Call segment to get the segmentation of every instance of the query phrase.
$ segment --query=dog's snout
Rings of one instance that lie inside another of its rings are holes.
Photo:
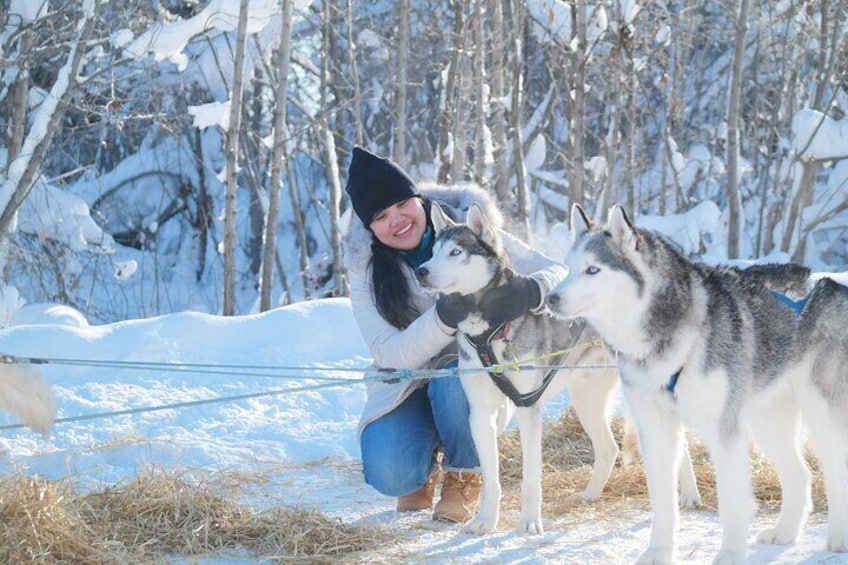
[[[429,269],[423,266],[419,266],[415,271],[416,278],[420,281],[424,280],[428,277],[429,273]]]
[[[560,295],[556,293],[552,293],[547,295],[545,300],[548,306],[553,309],[557,307],[561,300]]]

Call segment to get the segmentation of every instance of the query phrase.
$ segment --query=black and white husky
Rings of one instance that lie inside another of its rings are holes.
[[[545,298],[551,311],[566,318],[579,317],[589,322],[618,355],[623,391],[638,430],[654,516],[648,548],[639,559],[639,563],[668,563],[674,556],[678,518],[675,482],[682,424],[696,432],[708,447],[715,469],[723,539],[715,563],[742,563],[746,558],[747,533],[754,504],[750,477],[749,438],[772,461],[781,481],[782,508],[776,525],[758,534],[759,542],[785,544],[795,541],[810,511],[810,473],[802,457],[800,400],[806,395],[811,430],[820,447],[832,435],[823,460],[827,476],[830,516],[827,547],[835,552],[847,550],[846,454],[848,450],[848,385],[844,370],[848,355],[848,290],[825,301],[839,306],[838,314],[817,306],[816,291],[800,314],[768,288],[770,280],[780,287],[780,267],[747,273],[743,270],[711,267],[689,261],[675,246],[653,232],[636,228],[618,205],[611,210],[607,227],[595,227],[578,205],[570,217],[575,240],[568,260],[569,276]],[[827,321],[832,334],[821,325]]]
[[[525,315],[500,328],[492,328],[476,311],[459,324],[458,336],[460,377],[470,405],[470,427],[480,461],[483,483],[481,506],[476,517],[465,526],[466,532],[487,533],[496,529],[499,518],[499,505],[502,492],[499,477],[497,435],[515,410],[521,439],[523,468],[521,517],[517,528],[520,533],[542,533],[541,507],[542,441],[542,403],[567,386],[577,415],[593,445],[594,464],[591,478],[585,490],[574,495],[579,499],[594,499],[601,495],[619,451],[610,429],[608,402],[618,377],[617,370],[596,368],[610,361],[603,347],[587,347],[598,335],[581,322],[568,322],[546,315]],[[415,272],[421,285],[434,292],[474,295],[479,299],[490,289],[505,283],[513,274],[498,231],[476,204],[471,205],[463,225],[454,222],[434,203],[431,215],[436,236],[432,257]],[[695,502],[699,496],[688,458],[682,486],[686,501]],[[515,361],[525,361],[530,368],[503,368],[501,372],[472,370]],[[560,364],[578,366],[574,369],[556,370],[545,367]],[[544,357],[555,352],[563,352],[556,360]]]

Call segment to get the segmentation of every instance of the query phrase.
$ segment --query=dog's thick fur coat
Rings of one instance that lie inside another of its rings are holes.
[[[492,340],[492,348],[500,363],[532,359],[566,349],[568,353],[558,362],[579,367],[559,371],[540,401],[530,406],[515,408],[504,393],[497,388],[486,371],[473,371],[484,367],[476,349],[465,336],[478,337],[493,329],[477,312],[473,312],[459,325],[460,377],[470,405],[470,423],[483,474],[483,490],[480,511],[466,527],[467,532],[486,533],[493,531],[498,524],[501,489],[499,477],[497,435],[515,410],[521,438],[523,467],[522,511],[518,526],[519,533],[542,533],[541,505],[542,441],[542,408],[544,401],[567,386],[576,412],[592,443],[595,455],[592,476],[585,490],[574,495],[579,499],[593,499],[600,496],[614,464],[619,449],[610,431],[609,397],[617,382],[617,372],[613,369],[580,369],[579,365],[589,366],[610,363],[603,347],[587,347],[598,335],[581,324],[559,320],[547,315],[527,314],[511,322],[505,339]],[[487,290],[502,284],[511,276],[509,258],[503,250],[498,230],[494,229],[478,206],[471,205],[464,224],[456,224],[435,205],[431,214],[436,235],[432,259],[417,270],[420,285],[434,292],[474,295],[479,300]],[[520,370],[507,369],[503,372],[522,395],[536,390],[543,381],[545,370],[533,368]],[[694,502],[699,498],[689,463],[689,484],[684,485],[686,499]]]
[[[811,429],[841,425],[839,444],[845,447],[846,377],[829,368],[845,364],[845,328],[836,333],[841,348],[827,344],[816,358],[813,343],[825,343],[816,335],[823,315],[815,315],[815,293],[800,316],[771,291],[799,278],[791,275],[782,280],[780,268],[750,271],[711,267],[689,261],[673,244],[652,232],[636,228],[619,206],[612,209],[607,227],[596,228],[579,206],[572,210],[572,230],[575,240],[568,262],[571,274],[546,297],[550,309],[562,317],[584,317],[618,355],[624,393],[638,430],[654,516],[649,544],[639,563],[669,563],[674,556],[678,515],[675,484],[679,439],[684,424],[696,432],[707,446],[714,464],[723,536],[716,563],[740,563],[746,560],[747,531],[754,505],[750,476],[749,438],[753,440],[779,472],[783,505],[776,525],[758,534],[758,542],[785,544],[795,541],[810,511],[810,473],[801,454],[800,390],[818,398],[820,411]],[[832,465],[842,470],[832,497],[828,548],[845,550],[845,450]],[[848,306],[848,297],[828,301]],[[842,508],[833,515],[834,502]]]

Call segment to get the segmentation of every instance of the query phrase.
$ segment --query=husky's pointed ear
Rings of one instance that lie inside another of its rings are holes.
[[[638,239],[638,235],[634,226],[623,209],[620,205],[614,205],[609,212],[609,229],[612,239],[625,254],[636,250]]]
[[[432,201],[430,213],[431,220],[435,234],[437,234],[445,228],[455,225],[455,223],[441,207],[438,203]]]
[[[491,223],[477,202],[473,202],[469,208],[466,215],[466,223],[471,230],[481,239],[488,244],[494,249],[499,249],[501,245],[500,237],[497,230]]]
[[[592,229],[594,225],[581,205],[575,203],[572,207],[570,223],[571,231],[575,240]]]

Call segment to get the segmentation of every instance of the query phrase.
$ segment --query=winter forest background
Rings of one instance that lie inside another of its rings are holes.
[[[57,302],[73,306],[96,324],[186,310],[228,314],[250,313],[311,298],[345,294],[340,252],[347,163],[354,143],[391,156],[419,179],[443,183],[474,181],[495,193],[515,233],[543,243],[576,201],[600,219],[611,202],[622,202],[631,213],[661,216],[684,213],[707,201],[719,211],[720,233],[704,232],[692,253],[715,252],[729,259],[771,256],[803,262],[818,270],[848,270],[848,0],[689,0],[674,2],[623,0],[313,1],[305,0],[0,0],[0,215],[3,323],[21,303]]]

